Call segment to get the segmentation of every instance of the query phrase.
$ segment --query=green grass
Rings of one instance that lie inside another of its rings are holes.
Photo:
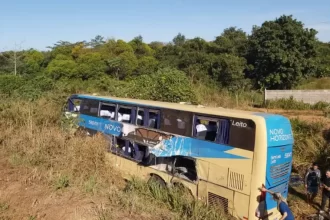
[[[56,180],[55,178],[54,185],[54,186],[56,190],[63,189],[69,187],[69,177],[65,175],[60,175]]]
[[[325,77],[323,78],[317,78],[319,79],[311,78],[306,80],[301,83],[301,85],[297,86],[296,89],[309,90],[326,89],[330,89],[330,77]]]
[[[0,213],[5,211],[9,209],[9,204],[5,202],[0,202]]]

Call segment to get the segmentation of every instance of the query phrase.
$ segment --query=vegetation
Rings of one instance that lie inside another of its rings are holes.
[[[265,21],[260,27],[254,26],[250,35],[235,27],[230,27],[226,29],[212,41],[206,41],[201,38],[188,39],[180,33],[169,43],[155,42],[145,43],[140,35],[128,42],[118,39],[105,39],[101,36],[97,36],[89,41],[74,42],[60,41],[51,46],[49,51],[38,51],[33,49],[18,51],[15,59],[13,50],[0,53],[0,93],[11,96],[24,95],[31,99],[39,98],[46,91],[77,92],[106,92],[114,95],[168,101],[182,101],[201,102],[200,95],[196,93],[195,88],[205,84],[204,89],[212,88],[216,91],[227,91],[236,96],[252,89],[290,89],[300,85],[304,79],[312,77],[321,77],[330,76],[330,64],[328,60],[330,48],[328,43],[319,42],[316,37],[317,32],[312,29],[305,28],[303,24],[290,16],[283,15],[271,21]],[[16,62],[16,67],[17,76],[14,76],[14,62]]]

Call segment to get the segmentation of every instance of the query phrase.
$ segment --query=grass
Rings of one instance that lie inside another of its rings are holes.
[[[330,89],[330,77],[322,77],[324,78],[314,79],[316,78],[311,78],[301,83],[296,89],[310,90],[323,89]]]
[[[9,204],[5,202],[0,202],[0,213],[1,213],[9,209]]]
[[[309,166],[312,161],[317,161],[321,166],[325,167],[325,158],[330,152],[330,147],[327,143],[327,140],[323,136],[326,126],[325,122],[320,121],[316,122],[308,122],[300,120],[296,118],[295,119],[291,119],[291,123],[295,140],[293,156],[294,156],[293,161],[293,165],[295,169],[301,173],[305,172],[306,168]]]

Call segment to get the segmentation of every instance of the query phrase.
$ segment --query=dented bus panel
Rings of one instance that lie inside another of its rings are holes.
[[[149,179],[151,175],[157,175],[158,179],[169,185],[181,184],[190,190],[193,196],[211,206],[220,206],[227,213],[241,219],[277,219],[280,215],[270,197],[263,198],[258,189],[262,184],[271,189],[282,193],[285,198],[287,197],[289,178],[291,172],[293,139],[290,121],[282,116],[269,114],[213,108],[201,108],[191,105],[119,98],[84,95],[73,95],[68,102],[68,110],[78,115],[79,119],[79,126],[93,133],[100,132],[111,140],[108,157],[122,171],[124,176],[137,175]],[[79,99],[79,106],[74,105],[73,99]]]

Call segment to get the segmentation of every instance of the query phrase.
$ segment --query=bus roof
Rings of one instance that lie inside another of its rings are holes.
[[[76,94],[75,96],[80,97],[78,98],[97,99],[95,100],[114,102],[125,105],[141,105],[139,106],[158,108],[171,109],[190,112],[203,114],[210,115],[236,117],[240,115],[239,117],[242,117],[250,119],[258,117],[268,118],[273,116],[278,117],[279,115],[260,112],[245,111],[241,110],[228,109],[220,107],[214,107],[200,106],[189,104],[174,103],[157,101],[145,100],[134,99],[114,97],[108,96],[103,96],[83,94]]]

